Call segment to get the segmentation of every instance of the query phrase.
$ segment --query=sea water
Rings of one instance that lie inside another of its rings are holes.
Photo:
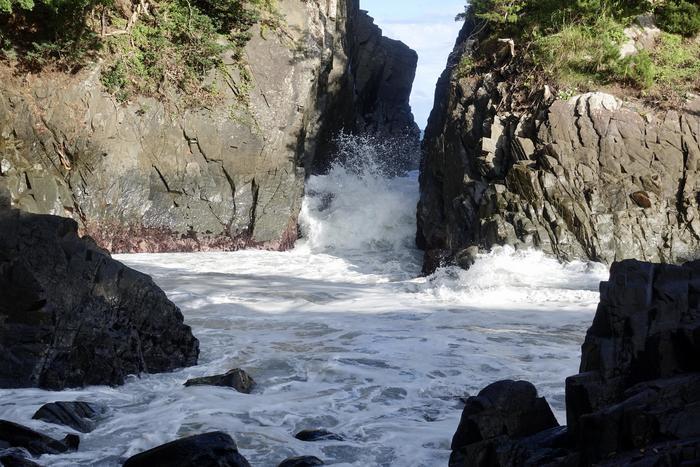
[[[303,237],[291,252],[248,251],[220,253],[118,255],[117,259],[150,275],[182,310],[201,346],[200,365],[165,374],[132,376],[123,387],[94,387],[56,392],[33,389],[0,390],[0,416],[60,438],[72,429],[30,419],[43,403],[60,400],[82,400],[107,406],[106,417],[91,434],[82,434],[79,452],[39,458],[39,464],[54,466],[117,466],[131,455],[183,436],[217,430],[228,432],[253,466],[275,466],[288,456],[314,455],[336,466],[446,466],[451,438],[459,422],[463,400],[490,383],[502,379],[524,379],[533,382],[550,403],[560,421],[564,422],[564,378],[579,371],[580,347],[597,305],[599,282],[608,276],[605,266],[580,262],[563,264],[538,252],[501,248],[482,255],[469,271],[447,266],[428,277],[420,277],[421,253],[415,249],[415,211],[418,195],[417,172],[392,177],[375,159],[371,141],[346,141],[348,156],[324,175],[309,178],[300,221]],[[219,387],[182,387],[188,378],[222,373],[234,368],[244,368],[258,383],[250,395]],[[344,437],[344,441],[302,442],[292,437],[297,431],[324,427]]]

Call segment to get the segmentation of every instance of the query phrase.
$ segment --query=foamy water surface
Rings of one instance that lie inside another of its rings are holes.
[[[419,277],[421,254],[413,248],[417,186],[416,174],[390,179],[360,158],[309,180],[302,215],[304,238],[293,251],[141,255],[123,255],[116,258],[152,276],[179,307],[201,344],[200,365],[167,374],[132,377],[122,388],[96,387],[58,392],[33,389],[0,390],[0,418],[13,420],[59,438],[71,429],[30,419],[41,404],[57,400],[83,400],[107,405],[108,416],[93,433],[81,435],[81,448],[77,453],[39,458],[41,464],[55,466],[117,466],[128,456],[182,436],[218,429],[230,433],[253,466],[274,466],[290,455],[315,455],[331,466],[446,466],[450,443],[461,413],[461,399],[496,380],[508,378],[532,380],[564,422],[564,378],[578,371],[580,347],[598,302],[597,284],[608,276],[602,265],[586,263],[562,264],[539,253],[501,249],[485,255],[468,271],[445,267],[430,277]],[[220,373],[238,367],[247,370],[259,384],[253,394],[245,395],[226,388],[181,386],[189,378]],[[304,428],[324,428],[345,436],[345,441],[301,442],[292,435]]]

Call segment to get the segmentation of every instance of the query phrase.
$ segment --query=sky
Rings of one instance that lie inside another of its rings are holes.
[[[430,111],[433,105],[435,86],[439,76],[445,68],[447,58],[454,45],[462,23],[454,21],[455,15],[464,10],[465,0],[360,0],[361,9],[367,10],[386,37],[401,40],[417,52],[419,57],[418,67],[411,97],[411,105],[416,121],[421,128],[425,128]]]

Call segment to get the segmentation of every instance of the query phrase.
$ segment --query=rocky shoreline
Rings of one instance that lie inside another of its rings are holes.
[[[603,465],[656,466],[697,465],[700,461],[700,427],[698,415],[700,408],[700,282],[700,261],[679,266],[654,264],[628,260],[613,264],[609,281],[601,283],[601,299],[596,315],[582,348],[581,373],[566,380],[567,427],[559,427],[548,405],[530,383],[507,381],[495,383],[467,401],[459,427],[453,438],[450,466],[506,467],[528,465],[571,466]]]

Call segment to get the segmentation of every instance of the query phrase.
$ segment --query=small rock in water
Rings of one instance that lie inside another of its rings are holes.
[[[184,384],[187,387],[191,386],[208,385],[215,386],[230,387],[241,393],[249,394],[256,385],[255,381],[242,369],[233,369],[224,374],[190,379]]]
[[[226,433],[217,431],[188,437],[170,442],[133,456],[124,463],[122,467],[152,467],[156,466],[179,467],[251,467],[247,460],[239,453],[235,441]]]
[[[31,429],[10,421],[0,420],[0,448],[8,448],[13,447],[26,449],[31,455],[38,456],[44,454],[57,454],[77,450],[79,443],[79,437],[75,435],[68,435],[62,440],[57,440],[37,432]]]
[[[0,449],[0,466],[7,467],[40,467],[39,465],[29,459],[30,455],[29,452],[24,449],[18,448],[11,448],[9,449]]]
[[[289,458],[281,462],[277,467],[314,467],[318,466],[325,465],[323,461],[318,458],[314,456],[301,456]]]
[[[68,426],[84,433],[92,432],[96,425],[96,421],[101,411],[97,406],[85,402],[73,401],[57,401],[59,402],[48,403],[44,405],[36,412],[32,418],[55,424]]]
[[[304,441],[312,442],[315,441],[324,441],[329,440],[340,441],[344,441],[343,437],[337,434],[331,432],[324,429],[309,429],[298,432],[295,436],[295,438]]]

